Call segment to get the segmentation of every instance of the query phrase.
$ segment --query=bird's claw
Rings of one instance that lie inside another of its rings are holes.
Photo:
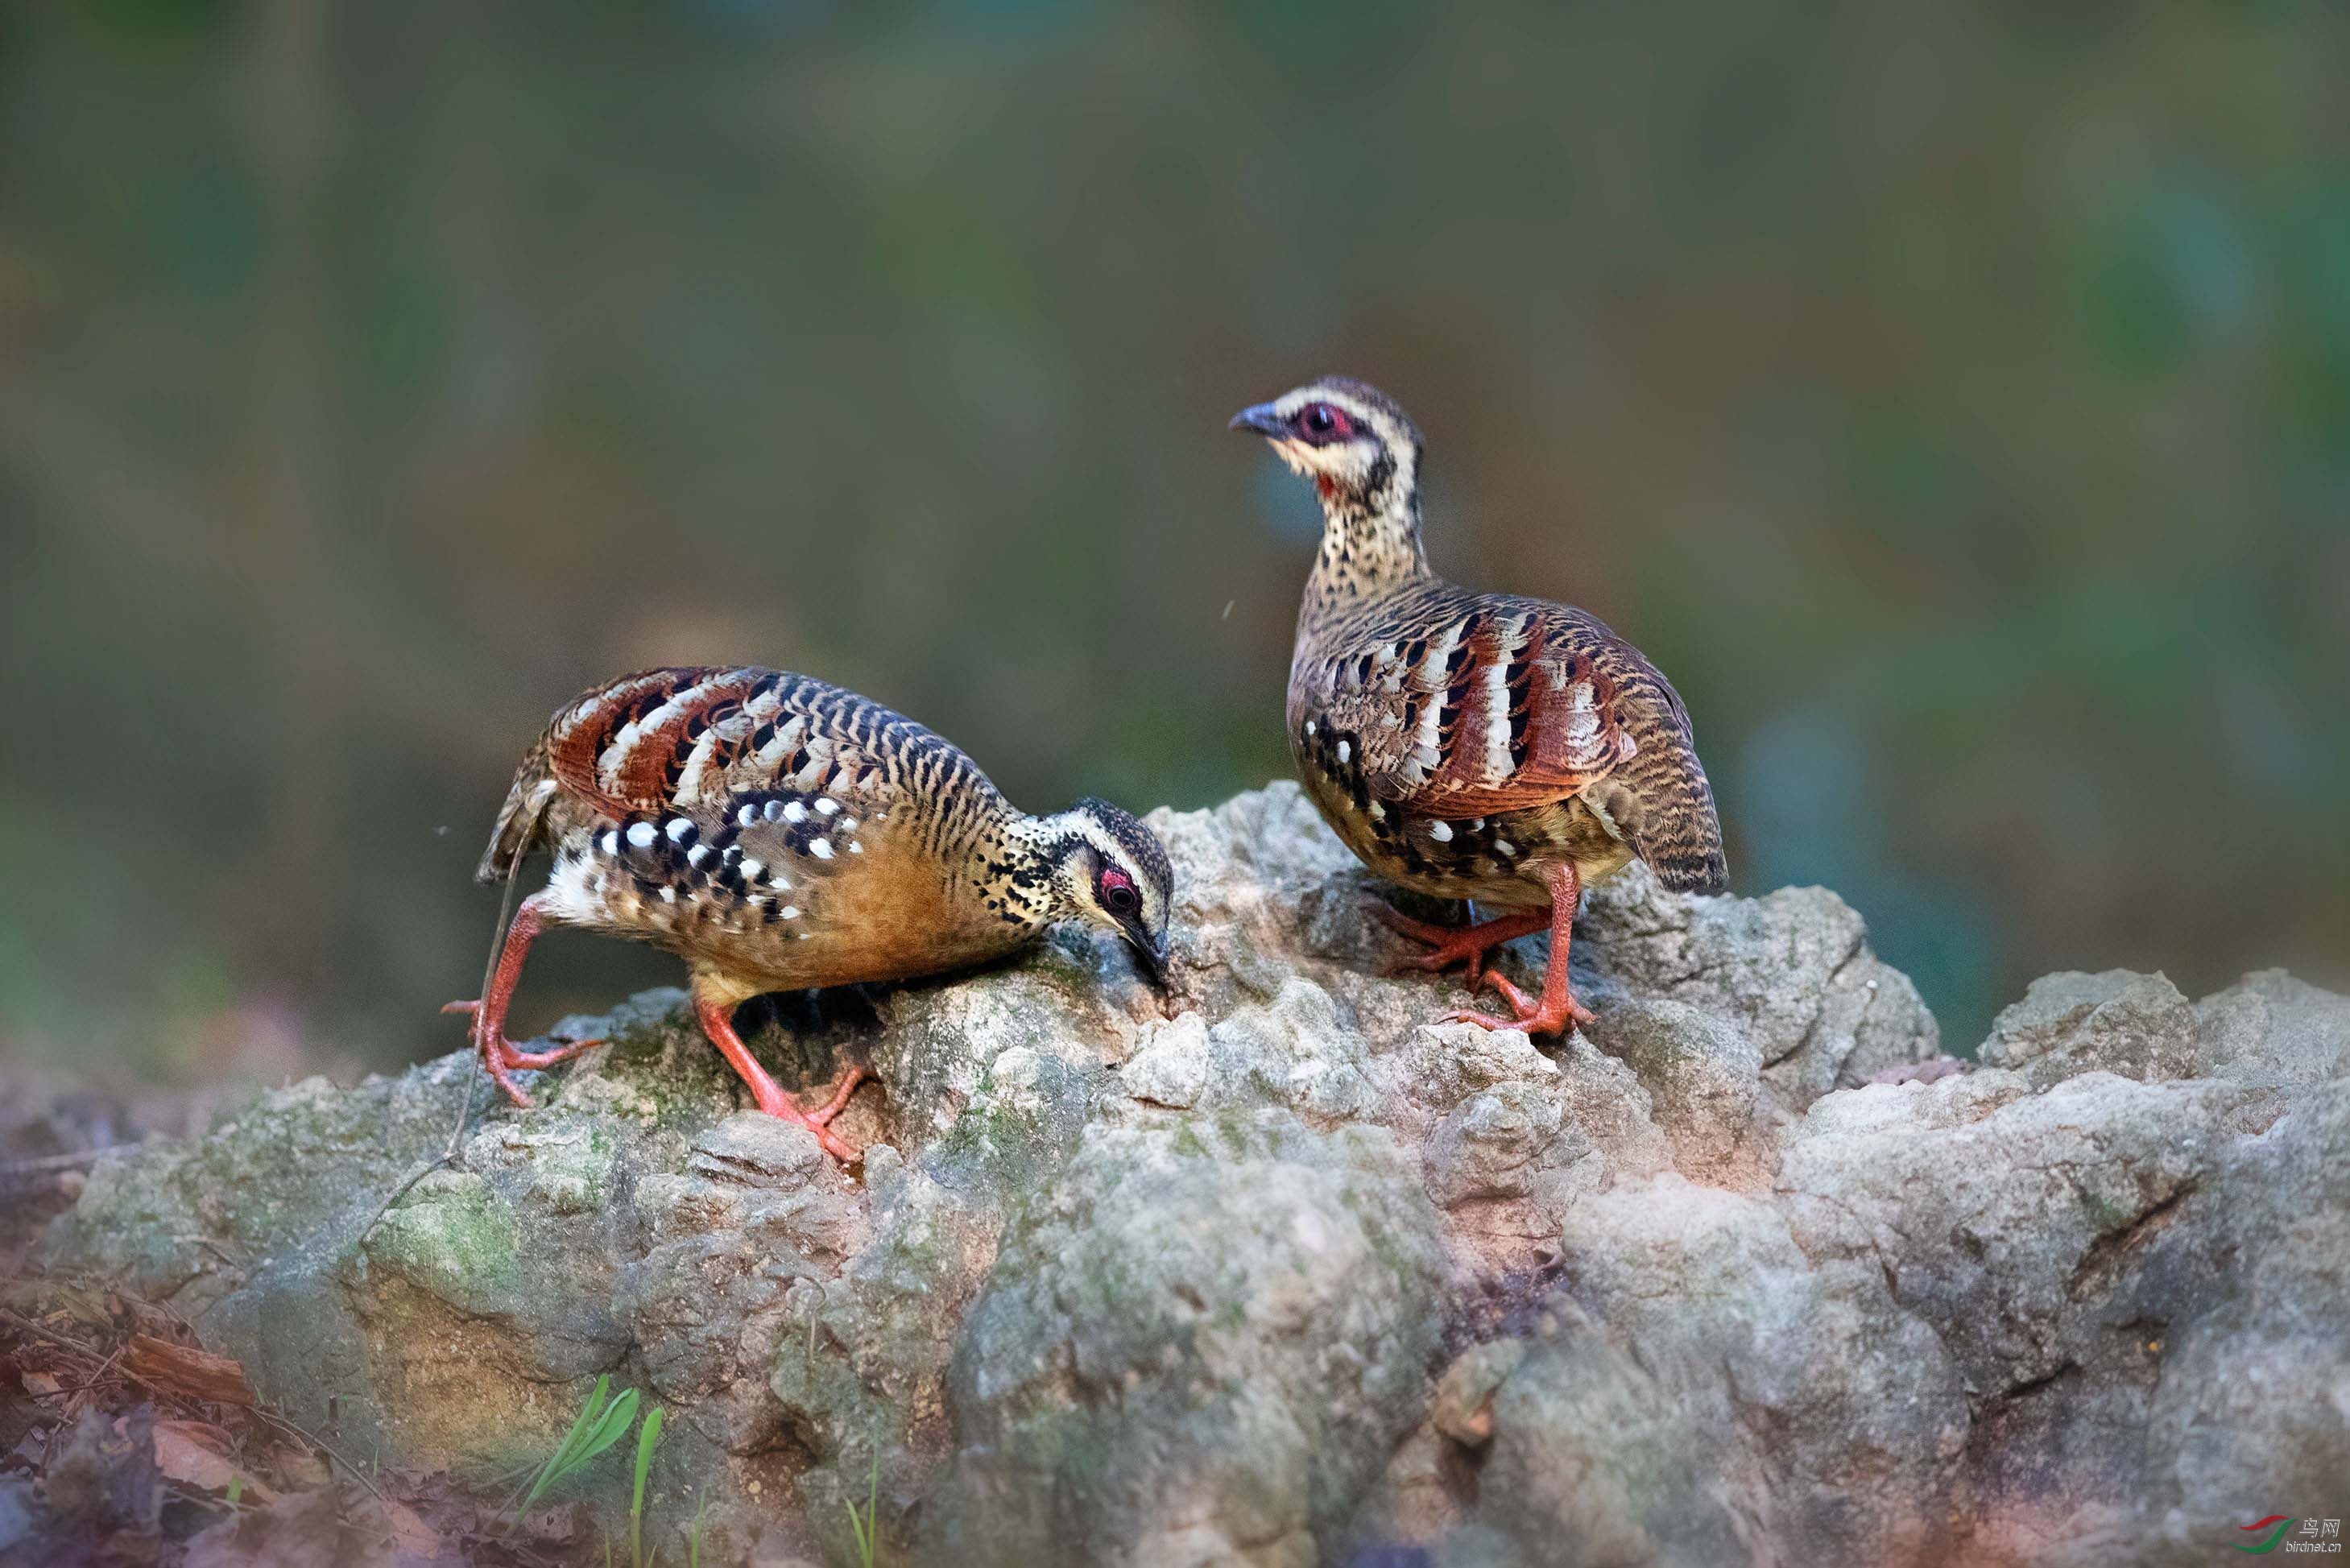
[[[871,1075],[863,1066],[852,1066],[847,1070],[839,1085],[827,1104],[814,1111],[805,1113],[805,1118],[809,1125],[819,1129],[826,1128],[846,1106],[860,1083]]]
[[[494,1063],[493,1072],[519,1106],[529,1103],[495,1068],[537,1070],[555,1065],[606,1043],[602,1038],[581,1040],[556,1040],[551,1049],[538,1052],[526,1052],[501,1033],[485,1039],[478,1026],[481,1004],[477,999],[448,1002],[441,1010],[442,1013],[470,1016],[476,1020],[473,1044],[486,1063]]]
[[[1489,1030],[1517,1029],[1531,1034],[1563,1035],[1596,1021],[1596,1015],[1568,994],[1552,1002],[1537,1002],[1496,971],[1485,975],[1484,983],[1496,989],[1516,1016],[1507,1019],[1465,1008],[1447,1014],[1443,1022],[1471,1023]]]
[[[814,1134],[822,1150],[844,1165],[862,1160],[862,1151],[848,1145],[825,1124],[806,1114],[785,1116],[785,1119],[796,1121]]]

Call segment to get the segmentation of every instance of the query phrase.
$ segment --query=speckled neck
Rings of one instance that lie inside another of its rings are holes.
[[[1361,490],[1344,490],[1326,484],[1317,487],[1326,521],[1322,543],[1305,589],[1301,618],[1309,623],[1367,598],[1381,597],[1432,576],[1422,545],[1416,449],[1382,454]]]
[[[1001,822],[985,856],[986,889],[1002,917],[1028,929],[1041,929],[1072,912],[1062,908],[1054,874],[1069,836],[1066,824],[1053,816],[1034,816],[1014,811]]]

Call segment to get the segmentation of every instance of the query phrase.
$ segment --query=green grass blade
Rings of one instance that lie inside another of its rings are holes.
[[[605,1450],[624,1435],[634,1422],[640,1397],[636,1390],[629,1389],[619,1393],[583,1445],[578,1459],[589,1458]]]
[[[859,1562],[868,1568],[872,1561],[872,1553],[858,1511],[853,1502],[844,1502],[844,1507],[850,1522]]]
[[[635,1461],[630,1514],[630,1548],[633,1568],[647,1568],[641,1551],[641,1522],[646,1484],[650,1460],[658,1440],[663,1418],[662,1409],[656,1405],[648,1412],[639,1429]]]
[[[587,1404],[583,1407],[560,1444],[533,1477],[519,1507],[526,1512],[556,1480],[577,1464],[571,1457],[592,1425],[604,1411],[608,1389],[608,1375],[600,1375]]]
[[[876,1447],[869,1473],[868,1505],[862,1516],[853,1502],[844,1501],[844,1507],[849,1518],[860,1568],[874,1568],[878,1545],[878,1487],[879,1454]]]
[[[536,1476],[520,1507],[526,1512],[545,1492],[618,1442],[634,1420],[641,1396],[631,1388],[605,1403],[608,1378],[600,1377],[595,1393],[560,1447]]]
[[[599,1375],[588,1398],[552,1457],[559,1466],[576,1450],[588,1430],[592,1428],[606,1407],[609,1386],[609,1375]]]

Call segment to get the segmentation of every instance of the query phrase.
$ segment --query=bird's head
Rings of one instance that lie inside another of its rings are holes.
[[[1243,410],[1230,421],[1230,428],[1262,434],[1290,469],[1313,480],[1326,514],[1406,514],[1416,504],[1416,486],[1422,443],[1420,433],[1392,399],[1365,382],[1327,375],[1269,401]]]
[[[1168,953],[1173,873],[1159,840],[1131,814],[1107,802],[1088,798],[1045,820],[1045,847],[1055,916],[1103,927],[1125,940],[1136,951],[1140,966],[1155,983],[1159,982]]]

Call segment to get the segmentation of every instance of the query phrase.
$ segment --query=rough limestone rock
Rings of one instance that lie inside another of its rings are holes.
[[[951,981],[779,1005],[752,1043],[788,1082],[820,1083],[853,1058],[879,1071],[840,1123],[868,1152],[859,1173],[832,1167],[805,1133],[739,1109],[736,1085],[671,992],[647,993],[591,1024],[610,1044],[533,1082],[539,1109],[494,1104],[464,1055],[343,1090],[316,1079],[268,1096],[208,1135],[110,1158],[48,1236],[47,1263],[108,1272],[185,1313],[296,1418],[382,1460],[496,1473],[545,1454],[599,1372],[667,1409],[651,1516],[670,1561],[699,1512],[705,1562],[853,1562],[847,1506],[878,1490],[883,1561],[1155,1568],[1775,1563],[2201,1563],[2265,1513],[2350,1511],[2350,1002],[2266,972],[2195,1004],[2158,975],[2049,976],[2003,1015],[1973,1071],[1952,1072],[1912,987],[1868,951],[1859,917],[1824,889],[1711,900],[1665,895],[1638,869],[1594,891],[1575,947],[1579,985],[1600,1022],[1556,1044],[1430,1022],[1465,999],[1454,981],[1379,975],[1399,944],[1360,911],[1371,883],[1287,784],[1157,820],[1179,877],[1171,992],[1145,989],[1116,950],[1066,934],[1017,962]],[[465,1104],[475,1107],[452,1159],[401,1187],[444,1148]],[[618,1459],[588,1483],[608,1504],[626,1486]],[[1531,982],[1544,956],[1535,940],[1507,961]]]

